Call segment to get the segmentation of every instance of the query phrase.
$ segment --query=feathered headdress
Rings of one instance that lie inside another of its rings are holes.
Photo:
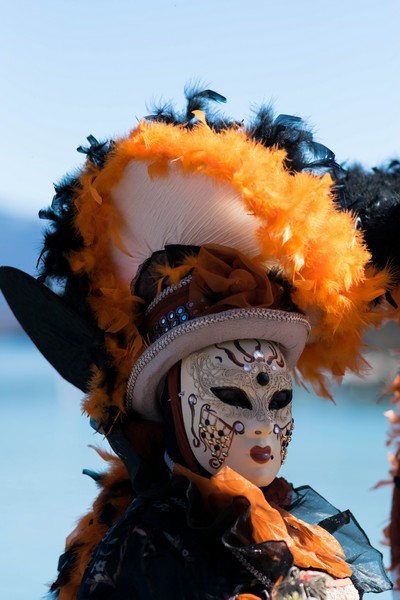
[[[381,317],[370,307],[390,286],[390,275],[385,269],[375,270],[352,211],[337,211],[337,201],[343,197],[343,173],[330,150],[316,143],[300,118],[284,115],[274,118],[270,109],[262,108],[249,125],[219,118],[207,111],[210,100],[225,100],[210,90],[189,94],[187,111],[179,116],[168,106],[143,120],[127,137],[100,144],[90,135],[88,148],[79,148],[88,158],[81,172],[59,184],[51,207],[40,215],[52,221],[41,256],[39,282],[9,268],[2,269],[2,290],[30,335],[61,373],[89,393],[83,408],[103,426],[130,409],[153,419],[157,408],[146,404],[144,386],[158,384],[173,360],[194,349],[191,343],[203,322],[226,339],[255,336],[257,331],[273,340],[270,324],[286,334],[276,333],[276,340],[293,353],[299,381],[311,383],[320,395],[329,395],[325,376],[341,377],[347,369],[359,373],[364,363],[361,354],[363,332]],[[173,293],[174,307],[187,309],[189,326],[180,320],[157,333],[149,322],[152,310]],[[221,276],[230,282],[238,280],[243,302],[209,307],[233,295],[231,287],[210,288],[210,277]],[[221,264],[221,252],[211,248],[213,272],[202,279],[205,255],[211,243],[232,250],[234,256]],[[208,295],[196,294],[201,310],[190,314],[193,290],[208,290]],[[245,309],[252,327],[239,326]],[[178,302],[182,289],[191,291],[183,304]],[[311,323],[311,335],[299,359],[308,331],[307,318]],[[43,284],[57,287],[60,302]],[[262,290],[249,300],[248,289]],[[198,345],[211,337],[199,334]]]

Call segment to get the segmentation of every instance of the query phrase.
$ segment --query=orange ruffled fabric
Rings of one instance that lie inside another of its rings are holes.
[[[208,479],[194,473],[182,466],[177,464],[174,468],[174,474],[185,476],[194,483],[200,492],[207,508],[213,513],[221,510],[230,503],[233,497],[241,496],[246,497],[250,504],[250,511],[254,543],[260,543],[271,540],[280,540],[285,541],[293,556],[295,565],[305,569],[312,568],[322,570],[338,578],[344,578],[351,575],[352,571],[345,561],[343,549],[337,540],[329,533],[321,527],[314,525],[310,525],[298,519],[282,508],[269,504],[259,488],[228,467],[224,467],[214,476]]]

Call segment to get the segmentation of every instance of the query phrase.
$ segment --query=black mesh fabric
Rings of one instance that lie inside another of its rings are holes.
[[[311,488],[307,485],[294,489],[293,503],[289,510],[291,514],[311,524],[318,524],[333,534],[342,546],[346,556],[346,561],[353,570],[352,580],[357,589],[367,592],[379,592],[391,589],[392,585],[386,574],[382,561],[382,554],[370,545],[369,539],[350,511],[341,512]]]

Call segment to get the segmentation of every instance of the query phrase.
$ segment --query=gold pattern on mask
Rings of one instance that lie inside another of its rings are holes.
[[[199,424],[199,435],[204,447],[204,451],[210,450],[212,458],[209,460],[209,464],[212,468],[217,469],[221,467],[228,456],[231,445],[235,434],[243,434],[245,430],[243,423],[239,421],[235,421],[231,426],[220,418],[215,411],[211,408],[209,404],[204,404],[201,409]]]
[[[277,424],[274,425],[273,431],[277,436],[277,438],[280,438],[281,448],[281,465],[283,465],[285,461],[287,456],[288,446],[292,438],[292,433],[294,429],[294,419],[292,418],[287,424],[281,427]]]

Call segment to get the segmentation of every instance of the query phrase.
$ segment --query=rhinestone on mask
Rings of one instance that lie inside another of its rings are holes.
[[[194,394],[190,394],[188,398],[188,400],[189,404],[193,406],[194,405],[197,403],[197,398]]]
[[[244,427],[243,423],[239,422],[236,422],[234,425],[234,430],[238,433],[243,433],[244,431]]]
[[[243,369],[246,373],[250,373],[251,372],[253,368],[252,365],[248,364],[245,364],[243,367]]]
[[[264,352],[260,351],[261,350],[257,350],[253,353],[253,357],[256,362],[264,362],[265,360],[265,356]]]

